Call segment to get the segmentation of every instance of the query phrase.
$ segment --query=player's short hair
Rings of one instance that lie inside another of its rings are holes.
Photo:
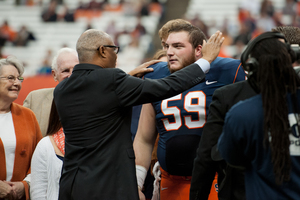
[[[167,38],[169,34],[169,31],[171,28],[180,24],[189,24],[191,23],[187,21],[182,19],[173,19],[175,20],[171,20],[167,22],[167,23],[162,26],[162,27],[158,32],[158,34],[161,40]]]
[[[174,26],[169,29],[169,34],[175,32],[181,32],[183,31],[188,33],[189,37],[189,41],[195,49],[198,45],[203,45],[203,40],[207,40],[207,39],[204,33],[197,27],[191,24],[177,24],[179,25]]]

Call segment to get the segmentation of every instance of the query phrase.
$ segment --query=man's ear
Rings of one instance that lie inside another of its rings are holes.
[[[58,81],[56,77],[56,73],[55,70],[52,70],[51,73],[53,77],[55,82]]]
[[[105,48],[102,46],[100,46],[98,51],[101,57],[105,57],[103,58],[107,57],[107,53],[106,48]]]
[[[198,57],[202,57],[202,45],[198,45],[195,49],[195,55],[198,59]]]

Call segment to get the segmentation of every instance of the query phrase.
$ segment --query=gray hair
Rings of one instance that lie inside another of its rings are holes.
[[[3,66],[10,65],[14,66],[18,71],[21,77],[24,72],[24,68],[22,63],[14,56],[9,56],[6,58],[0,59],[0,73],[2,73],[2,70],[1,70]]]
[[[86,31],[80,36],[80,37],[77,42],[76,47],[77,53],[78,51],[79,62],[84,62],[88,60],[91,60],[93,56],[97,51],[97,47],[98,49],[101,45],[105,45],[106,44],[108,39],[112,40],[111,39],[111,37],[106,33],[102,31],[94,29],[90,29]]]
[[[77,54],[76,50],[72,49],[73,48],[63,47],[65,48],[60,48],[62,49],[58,50],[52,61],[52,65],[51,66],[52,70],[55,70],[55,72],[58,68],[58,57],[63,54],[72,53],[76,54],[77,56]]]

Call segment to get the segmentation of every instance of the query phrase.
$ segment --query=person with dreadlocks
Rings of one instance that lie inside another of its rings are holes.
[[[246,199],[300,199],[300,142],[299,138],[300,118],[299,120],[300,106],[300,80],[292,67],[292,61],[291,52],[287,44],[274,37],[269,37],[257,42],[249,52],[250,57],[256,64],[251,68],[249,73],[254,87],[259,94],[236,104],[230,109],[226,116],[223,131],[218,142],[218,149],[221,155],[230,165],[240,167],[245,169],[245,177]]]
[[[238,102],[257,95],[257,92],[250,86],[249,79],[247,80],[224,86],[215,90],[212,97],[212,101],[209,107],[209,112],[206,123],[204,127],[194,163],[191,185],[190,192],[190,200],[203,199],[204,196],[208,196],[210,189],[205,186],[212,182],[216,172],[218,172],[218,196],[219,200],[236,200],[245,199],[245,187],[244,174],[243,170],[238,169],[227,165],[227,164],[219,154],[216,147],[219,138],[222,132],[226,114],[230,109],[234,105]],[[300,28],[289,26],[279,26],[274,28],[273,28],[271,32],[278,32],[283,34],[285,38],[291,45],[296,44],[300,45]],[[300,75],[300,60],[296,60],[293,63],[294,70]]]

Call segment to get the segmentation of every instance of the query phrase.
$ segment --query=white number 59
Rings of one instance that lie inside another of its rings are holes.
[[[198,117],[198,119],[193,121],[191,115],[188,115],[184,116],[184,122],[186,127],[190,129],[201,128],[205,125],[206,119],[206,95],[201,91],[192,91],[188,93],[187,93],[184,98],[184,104],[183,106],[185,110],[189,113],[197,113]],[[161,104],[161,109],[164,115],[173,115],[175,121],[173,122],[169,122],[168,118],[162,119],[162,120],[167,131],[173,130],[177,130],[182,126],[181,111],[177,106],[168,106],[168,102],[170,101],[181,100],[182,98],[182,94],[180,94],[175,96],[168,99],[163,100]],[[194,102],[192,101],[195,100]]]

